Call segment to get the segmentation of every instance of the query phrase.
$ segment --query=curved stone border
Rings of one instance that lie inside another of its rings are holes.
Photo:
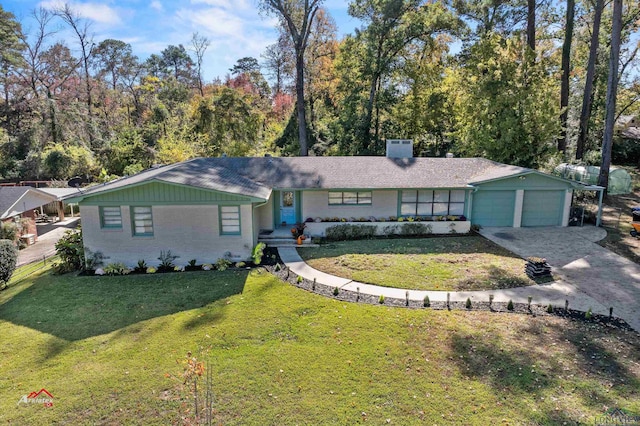
[[[346,301],[373,304],[380,304],[380,296],[384,297],[383,305],[414,308],[424,308],[424,298],[428,295],[431,309],[466,309],[466,299],[471,300],[472,310],[488,310],[498,312],[515,312],[539,315],[547,315],[547,305],[553,305],[555,314],[584,319],[586,312],[590,310],[597,321],[617,323],[624,328],[630,328],[623,320],[610,316],[610,310],[590,297],[576,290],[576,288],[561,281],[545,284],[501,290],[455,292],[415,290],[392,288],[363,283],[331,275],[317,270],[309,266],[298,254],[296,248],[283,247],[278,249],[279,256],[284,265],[279,271],[270,268],[278,277],[298,287],[321,295]],[[509,301],[513,301],[514,311],[508,311],[506,307]],[[490,296],[493,302],[489,304]]]

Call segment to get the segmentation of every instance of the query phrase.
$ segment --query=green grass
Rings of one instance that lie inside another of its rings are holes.
[[[388,418],[392,424],[556,424],[591,421],[612,405],[640,413],[640,338],[637,334],[555,318],[479,312],[417,310],[345,303],[313,294],[286,284],[266,273],[226,271],[119,277],[59,277],[40,273],[0,294],[0,328],[3,334],[0,349],[0,422],[12,424],[183,424],[191,403],[179,377],[183,370],[181,362],[188,351],[211,364],[215,405],[214,424],[268,425],[275,424],[386,424]],[[44,387],[55,396],[54,407],[16,405],[21,396]]]
[[[311,250],[299,250],[300,254],[309,265],[321,271],[357,281],[390,287],[420,290],[486,290],[518,287],[535,284],[524,272],[525,261],[493,243],[479,236],[462,236],[460,237],[444,237],[404,239],[382,239],[351,241],[327,244]]]

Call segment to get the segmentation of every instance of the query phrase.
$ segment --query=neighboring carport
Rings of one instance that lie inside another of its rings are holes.
[[[37,228],[35,224],[37,214],[36,210],[44,205],[57,201],[57,197],[46,193],[38,189],[26,186],[0,186],[0,220],[5,223],[15,223],[18,228],[18,235],[28,244],[33,244],[37,239]]]

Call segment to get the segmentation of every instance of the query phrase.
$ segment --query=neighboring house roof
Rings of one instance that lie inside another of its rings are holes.
[[[483,158],[398,158],[352,156],[348,157],[234,157],[200,158],[144,171],[135,175],[83,190],[71,197],[85,197],[130,186],[156,181],[243,195],[267,200],[272,189],[332,189],[439,188],[467,188],[471,183],[499,179],[529,173],[539,173],[531,169],[497,163]]]
[[[78,193],[78,188],[73,188],[67,187],[65,188],[38,188],[39,191],[52,195],[60,199],[67,196]]]
[[[5,219],[41,206],[56,200],[58,197],[42,192],[41,190],[26,186],[18,186],[12,187],[4,186],[0,186],[0,219]]]

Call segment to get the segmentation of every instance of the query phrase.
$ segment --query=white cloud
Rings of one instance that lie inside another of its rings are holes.
[[[150,7],[160,12],[162,12],[164,9],[162,3],[159,1],[155,0],[150,3]]]
[[[229,10],[247,10],[251,8],[251,5],[245,0],[191,0],[191,4],[204,4],[210,6],[217,7]]]
[[[114,25],[119,24],[123,21],[116,11],[116,10],[105,4],[97,3],[67,3],[73,11],[77,13],[82,17],[103,24]],[[63,8],[66,2],[59,0],[47,0],[40,2],[39,6],[49,10]]]

